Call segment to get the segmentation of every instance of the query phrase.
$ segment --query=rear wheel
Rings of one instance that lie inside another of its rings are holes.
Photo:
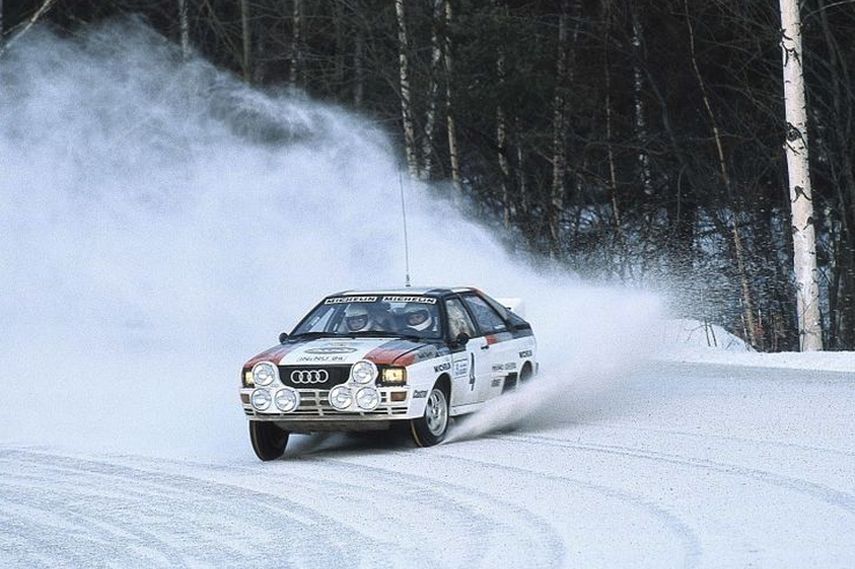
[[[530,363],[526,362],[523,367],[520,374],[520,383],[524,384],[532,378],[534,374],[533,375],[532,367]]]
[[[421,447],[433,446],[443,441],[447,432],[449,421],[449,414],[448,397],[444,390],[435,385],[429,394],[423,416],[411,421],[411,433],[416,444]]]
[[[254,451],[258,458],[263,461],[270,461],[280,458],[284,453],[289,437],[289,432],[282,429],[272,422],[253,421],[249,421],[250,440]]]

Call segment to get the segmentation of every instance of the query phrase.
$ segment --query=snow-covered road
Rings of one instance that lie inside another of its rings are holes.
[[[299,438],[286,460],[260,464],[247,446],[233,458],[190,461],[132,455],[102,455],[32,446],[0,445],[0,567],[190,566],[353,567],[855,567],[855,382],[853,374],[690,364],[654,363],[604,396],[568,411],[568,420],[455,442],[428,449],[414,449],[403,440],[343,436]]]

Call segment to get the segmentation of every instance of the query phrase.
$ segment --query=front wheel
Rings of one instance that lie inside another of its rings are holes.
[[[449,421],[449,410],[448,399],[445,392],[441,388],[434,386],[428,397],[424,415],[411,421],[411,433],[416,444],[421,447],[433,446],[443,441],[447,432]]]
[[[289,437],[289,433],[271,422],[249,421],[250,440],[254,451],[258,458],[263,461],[270,461],[280,458],[284,453]]]

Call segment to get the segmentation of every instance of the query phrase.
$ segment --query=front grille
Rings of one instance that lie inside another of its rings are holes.
[[[345,383],[349,377],[351,366],[349,365],[328,366],[308,365],[301,366],[279,366],[279,374],[281,382],[286,386],[293,387],[298,389],[315,387],[327,390],[337,385]],[[315,381],[319,377],[325,381]]]

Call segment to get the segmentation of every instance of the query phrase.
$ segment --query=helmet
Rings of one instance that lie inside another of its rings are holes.
[[[404,313],[404,319],[405,323],[408,328],[420,331],[425,331],[432,327],[433,323],[433,319],[430,310],[422,304],[414,303],[410,303],[405,306]]]
[[[369,312],[364,306],[351,304],[346,308],[344,317],[347,328],[349,331],[354,332],[367,329],[369,321]]]

